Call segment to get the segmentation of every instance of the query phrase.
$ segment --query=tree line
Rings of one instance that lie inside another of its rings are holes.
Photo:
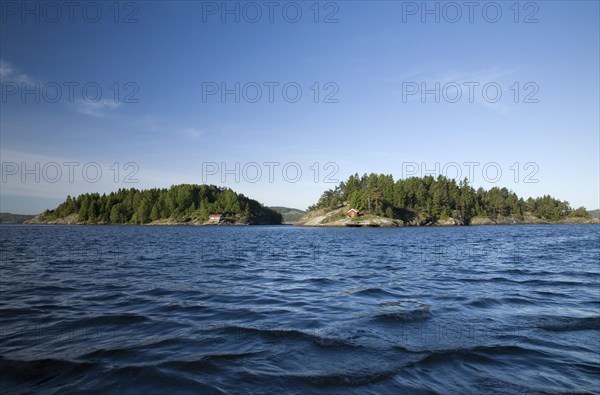
[[[258,202],[228,188],[222,188],[212,185],[201,185],[183,184],[161,189],[155,189],[139,190],[134,188],[128,189],[120,189],[109,194],[89,193],[83,194],[74,198],[70,196],[54,210],[48,210],[43,213],[43,219],[50,220],[61,218],[74,214],[78,215],[79,222],[88,223],[129,224],[142,224],[163,219],[173,219],[179,222],[186,222],[192,220],[206,221],[210,214],[218,213],[241,222],[267,224],[280,224],[282,220],[282,215],[264,206]]]
[[[394,180],[392,175],[372,174],[360,176],[356,173],[335,187],[323,193],[317,203],[308,210],[322,209],[331,210],[346,206],[360,210],[364,213],[394,218],[402,218],[408,213],[417,213],[424,214],[435,220],[451,217],[469,223],[472,218],[479,216],[495,219],[501,216],[515,215],[520,216],[527,212],[549,221],[555,221],[568,217],[590,217],[585,208],[572,209],[568,201],[561,201],[548,195],[525,200],[506,188],[493,187],[489,190],[475,189],[469,185],[467,179],[458,182],[440,175],[436,178],[429,176]]]

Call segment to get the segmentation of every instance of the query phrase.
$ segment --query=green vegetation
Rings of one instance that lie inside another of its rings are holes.
[[[280,214],[262,205],[257,201],[250,199],[227,188],[222,188],[212,185],[196,185],[184,184],[165,189],[150,189],[146,190],[128,189],[121,189],[108,195],[95,193],[84,194],[74,198],[68,196],[66,201],[53,210],[48,210],[41,215],[41,220],[50,221],[77,214],[79,222],[88,223],[131,224],[142,224],[164,219],[171,219],[178,222],[201,221],[207,221],[209,214],[220,213],[238,223],[261,224],[280,224],[282,219]]]
[[[569,217],[579,217],[590,218],[584,207],[573,210],[567,201],[561,201],[549,196],[524,200],[508,189],[495,187],[487,191],[481,188],[476,190],[469,185],[466,179],[458,183],[454,180],[441,176],[437,178],[426,176],[422,178],[414,177],[395,181],[391,175],[371,174],[360,177],[357,173],[334,188],[323,193],[316,205],[310,207],[309,210],[322,209],[329,211],[345,206],[358,209],[363,213],[405,220],[409,220],[417,215],[424,215],[435,221],[452,217],[468,225],[474,217],[487,217],[491,219],[513,215],[521,217],[527,212],[542,219],[553,222]]]
[[[283,223],[289,224],[297,222],[305,213],[305,211],[299,210],[297,209],[278,206],[269,207],[269,208],[281,214],[283,218]]]
[[[24,215],[18,214],[4,213],[0,213],[0,224],[21,224],[26,221],[31,219],[35,216],[33,215]]]

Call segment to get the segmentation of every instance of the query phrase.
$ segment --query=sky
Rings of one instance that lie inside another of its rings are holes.
[[[386,173],[398,178],[440,174],[459,179],[467,177],[475,188],[506,187],[524,198],[549,195],[589,209],[600,208],[599,1],[476,2],[334,1],[220,2],[182,1],[80,2],[1,1],[0,6],[0,157],[2,164],[0,211],[33,214],[55,207],[67,197],[89,192],[107,193],[122,188],[154,188],[183,183],[224,185],[266,204],[304,209],[316,202],[321,194],[354,173]]]

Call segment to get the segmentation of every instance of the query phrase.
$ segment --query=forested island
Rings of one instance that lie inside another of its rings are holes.
[[[286,223],[309,226],[409,226],[442,225],[520,224],[531,223],[599,223],[599,219],[593,217],[582,207],[575,209],[570,206],[569,202],[546,196],[525,200],[506,188],[493,187],[489,190],[475,189],[465,180],[459,182],[442,176],[436,178],[429,176],[394,180],[392,175],[372,174],[360,176],[356,173],[332,189],[325,191],[316,204],[310,207],[307,212],[283,207],[267,207],[258,202],[230,189],[209,185],[183,184],[161,189],[122,189],[108,194],[88,193],[74,197],[68,196],[65,201],[53,210],[48,210],[25,222],[33,224],[103,224],[196,225],[220,225],[282,224],[282,214],[286,216]]]
[[[577,223],[598,222],[582,207],[573,209],[567,201],[562,201],[550,196],[524,199],[505,188],[494,187],[489,190],[475,189],[469,185],[466,179],[457,183],[456,180],[440,176],[436,178],[429,176],[394,180],[393,175],[373,174],[360,176],[356,174],[351,176],[333,189],[324,192],[317,203],[309,208],[308,212],[298,223],[299,225],[316,226],[397,226],[499,224],[540,223]]]
[[[65,201],[53,210],[47,210],[27,223],[82,224],[142,224],[165,225],[188,224],[192,225],[215,224],[282,224],[282,215],[273,210],[228,188],[222,188],[212,185],[203,185],[181,184],[169,188],[140,190],[134,188],[118,190],[109,194],[87,193],[74,198],[68,196]]]

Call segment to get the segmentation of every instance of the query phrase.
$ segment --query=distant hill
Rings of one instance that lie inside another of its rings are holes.
[[[589,210],[588,213],[592,218],[596,218],[600,219],[600,209],[595,209],[597,210]]]
[[[277,206],[269,207],[272,210],[281,214],[283,218],[283,223],[289,224],[297,222],[305,213],[305,211],[297,209],[285,207]]]
[[[0,224],[21,224],[28,220],[29,220],[35,217],[35,215],[24,215],[20,214],[4,213],[0,213]]]

